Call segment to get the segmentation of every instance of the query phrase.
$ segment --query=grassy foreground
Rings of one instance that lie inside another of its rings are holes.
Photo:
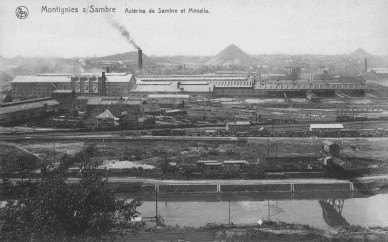
[[[189,241],[237,241],[388,241],[388,228],[382,228],[378,227],[370,228],[366,228],[359,226],[352,226],[333,228],[329,230],[322,230],[311,227],[307,225],[301,225],[272,222],[265,222],[261,225],[209,225],[202,228],[180,227],[149,227],[135,236],[129,235],[125,235],[122,239],[125,241]]]

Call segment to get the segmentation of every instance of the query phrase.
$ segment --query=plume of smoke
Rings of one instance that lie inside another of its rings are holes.
[[[107,18],[107,20],[109,23],[110,24],[118,30],[121,34],[132,46],[138,50],[141,49],[135,42],[130,35],[129,31],[122,25],[118,23],[111,18]]]

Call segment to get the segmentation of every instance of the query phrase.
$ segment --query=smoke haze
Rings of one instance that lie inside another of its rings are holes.
[[[129,31],[122,25],[118,23],[112,19],[111,18],[107,18],[108,23],[110,24],[118,30],[121,34],[132,46],[138,50],[141,49],[135,42],[130,35]]]

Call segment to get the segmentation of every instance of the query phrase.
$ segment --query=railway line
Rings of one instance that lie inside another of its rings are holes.
[[[307,140],[311,139],[320,140],[324,140],[328,138],[326,137],[259,137],[219,137],[197,136],[152,136],[148,135],[142,136],[122,136],[110,134],[106,134],[102,135],[98,134],[78,135],[54,136],[50,135],[38,135],[34,134],[32,135],[16,135],[0,136],[0,141],[27,141],[31,140],[38,141],[103,141],[120,141],[125,142],[133,140],[133,141],[140,140],[154,140],[187,141],[213,141],[236,142],[253,142],[256,140],[266,140],[269,138],[272,140]],[[330,137],[330,139],[335,140],[352,139],[358,139],[361,137]],[[378,139],[388,140],[388,137],[365,137],[365,139],[371,140]]]

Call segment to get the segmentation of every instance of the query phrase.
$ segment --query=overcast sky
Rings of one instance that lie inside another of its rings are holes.
[[[0,0],[0,56],[11,57],[18,55],[27,56],[81,57],[106,55],[126,52],[135,50],[106,19],[110,17],[126,27],[135,41],[147,55],[214,55],[233,42],[248,54],[346,54],[360,48],[377,55],[388,55],[388,0],[272,0],[252,1],[230,0],[191,0],[187,1],[171,0],[158,1],[148,0],[79,1],[75,0],[56,1],[42,0],[16,0],[10,1]],[[116,13],[112,14],[82,12],[89,4],[98,7],[116,7]],[[78,13],[41,13],[42,6],[64,8],[69,7],[78,8]],[[151,7],[157,11],[158,7],[177,9],[179,14],[151,14],[147,12]],[[25,5],[29,10],[29,16],[25,19],[18,19],[15,13],[16,7]],[[205,8],[211,12],[208,14],[187,14],[187,8]],[[136,14],[124,13],[126,7],[146,10],[145,14]],[[186,8],[186,14],[179,13],[181,8]]]

